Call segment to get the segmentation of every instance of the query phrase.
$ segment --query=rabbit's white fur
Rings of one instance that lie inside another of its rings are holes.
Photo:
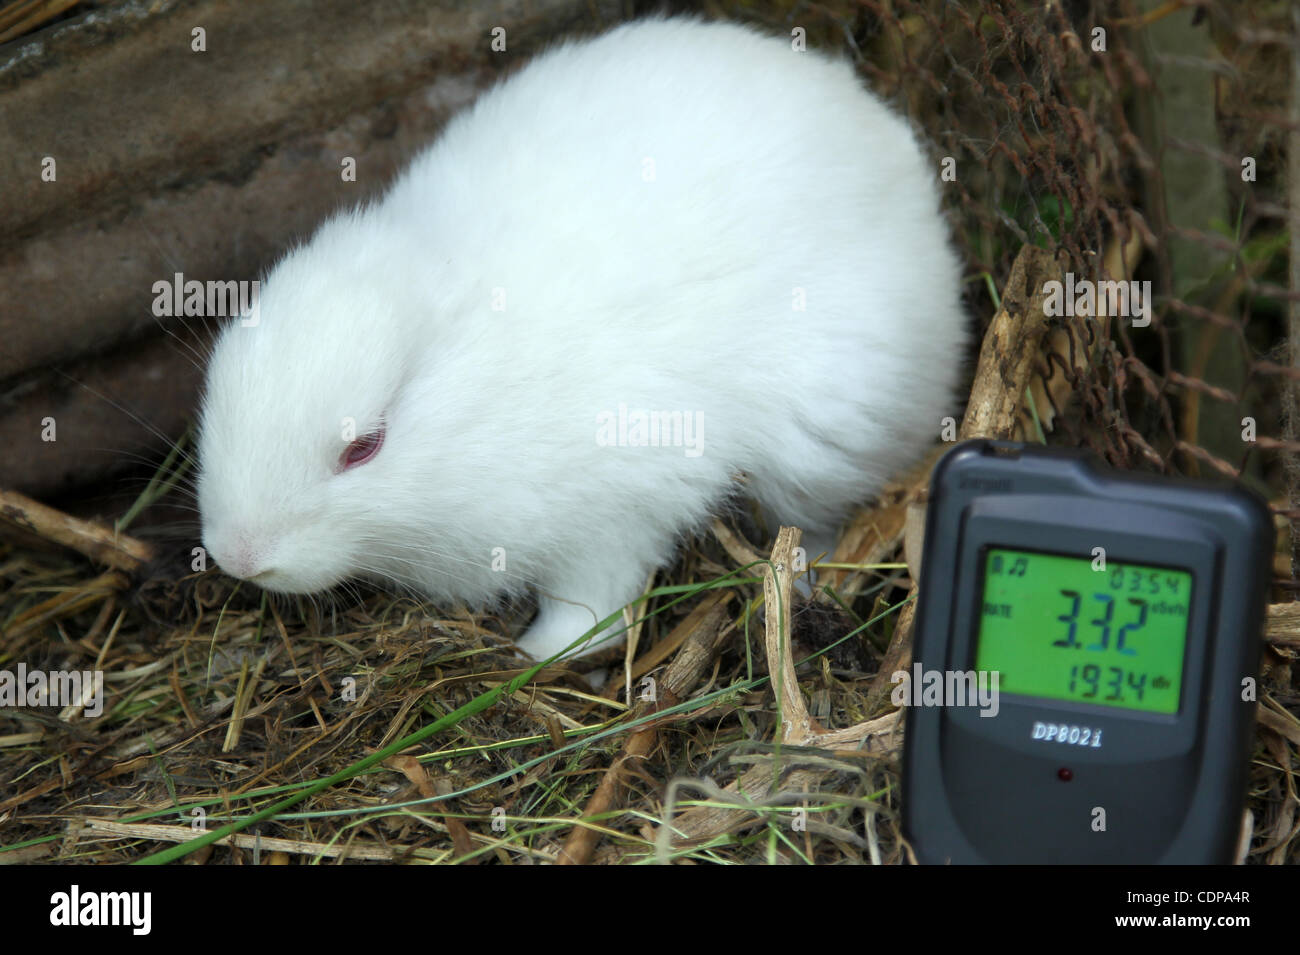
[[[641,593],[649,572],[671,560],[676,544],[739,493],[757,498],[769,518],[826,537],[850,508],[919,456],[950,413],[967,335],[960,303],[960,266],[939,210],[938,165],[924,156],[907,124],[867,91],[848,64],[736,25],[652,18],[543,53],[452,121],[378,203],[336,216],[276,266],[263,284],[258,325],[230,324],[211,359],[201,418],[199,500],[207,549],[224,569],[278,592],[316,592],[354,575],[389,579],[441,601],[480,605],[532,589],[540,595],[540,614],[518,645],[536,657],[550,656]],[[700,446],[618,446],[621,408],[634,443],[637,412],[685,412]],[[361,436],[385,423],[387,437],[373,460],[336,474],[348,418]]]

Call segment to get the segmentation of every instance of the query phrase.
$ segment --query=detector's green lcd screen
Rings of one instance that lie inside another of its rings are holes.
[[[984,583],[976,652],[976,669],[998,672],[1000,692],[1169,714],[1176,713],[1180,702],[1193,576],[1187,571],[1106,561],[1102,570],[1094,559],[1014,550],[989,548],[985,552]]]

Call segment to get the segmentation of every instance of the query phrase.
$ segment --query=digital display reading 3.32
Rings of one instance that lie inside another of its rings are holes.
[[[1092,559],[991,548],[985,553],[984,586],[976,654],[976,669],[999,672],[1001,691],[1057,700],[1090,703],[1165,714],[1176,713],[1180,701],[1192,586],[1192,574],[1183,570],[1107,562],[1104,570],[1094,570]]]

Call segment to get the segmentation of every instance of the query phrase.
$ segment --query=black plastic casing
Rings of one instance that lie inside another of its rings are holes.
[[[992,546],[1093,559],[1095,546],[1104,548],[1107,561],[1186,569],[1194,575],[1179,710],[1170,715],[1001,693],[996,717],[981,716],[975,706],[908,706],[904,741],[902,807],[904,831],[921,863],[1230,863],[1238,840],[1252,732],[1256,680],[1274,537],[1272,517],[1263,501],[1245,487],[1116,471],[1087,453],[1007,442],[971,441],[956,446],[936,465],[931,484],[914,635],[914,671],[973,671],[983,589],[983,550]],[[1099,748],[1033,738],[1035,722],[1082,727],[1103,734]]]

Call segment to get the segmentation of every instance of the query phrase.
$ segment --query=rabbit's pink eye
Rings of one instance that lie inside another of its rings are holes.
[[[380,429],[363,436],[353,441],[343,452],[340,457],[338,471],[343,471],[364,463],[373,458],[383,444],[386,429],[382,427]]]

